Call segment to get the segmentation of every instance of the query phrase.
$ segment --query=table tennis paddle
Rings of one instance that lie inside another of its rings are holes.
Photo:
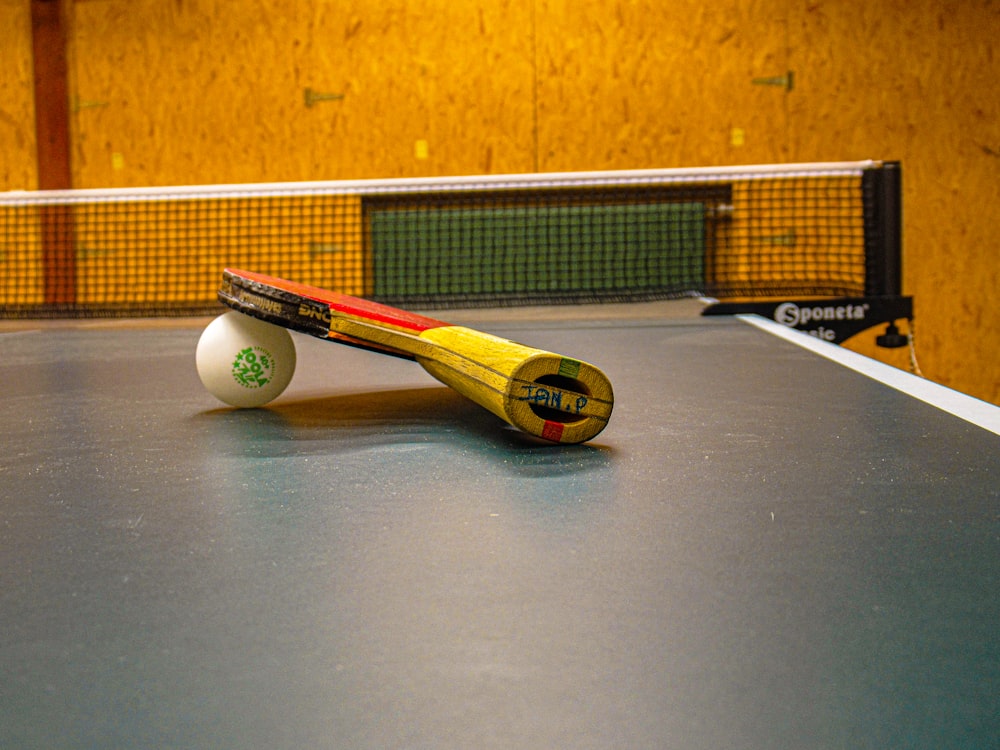
[[[610,382],[601,370],[585,362],[527,346],[468,328],[451,324],[375,302],[261,274],[226,268],[218,295],[223,304],[253,317],[319,338],[417,361],[429,374],[524,432],[558,443],[580,443],[591,439],[605,428],[613,408],[613,392]]]

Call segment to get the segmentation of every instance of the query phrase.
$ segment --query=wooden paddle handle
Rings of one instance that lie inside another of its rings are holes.
[[[613,392],[610,382],[601,370],[587,363],[523,345],[495,336],[460,326],[444,326],[427,330],[419,334],[419,339],[435,345],[416,355],[417,361],[433,376],[516,427],[530,434],[559,443],[580,443],[591,439],[606,427],[613,405]]]

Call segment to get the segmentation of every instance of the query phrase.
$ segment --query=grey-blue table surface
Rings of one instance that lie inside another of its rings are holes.
[[[491,311],[474,316],[476,327],[597,363],[615,384],[616,405],[609,427],[589,445],[555,446],[526,439],[407,362],[297,336],[300,367],[288,391],[265,410],[224,409],[201,386],[192,362],[200,327],[187,324],[45,327],[0,333],[0,748],[989,748],[1000,739],[1000,437],[734,319],[519,317]]]

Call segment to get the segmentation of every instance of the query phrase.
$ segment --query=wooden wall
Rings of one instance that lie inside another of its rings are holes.
[[[32,74],[32,40],[30,6],[28,0],[0,0],[0,190],[19,189],[36,189],[38,184],[35,157],[36,142]]]
[[[870,4],[860,0],[819,3],[797,15],[790,36],[798,40],[793,66],[801,71],[798,90],[790,97],[794,159],[821,160],[845,153],[902,160],[904,184],[904,290],[915,296],[917,349],[924,375],[993,402],[1000,402],[1000,215],[1000,64],[994,44],[1000,29],[1000,4],[986,0],[940,3],[933,0],[883,0]]]
[[[1000,5],[994,0],[815,0],[807,4],[781,0],[252,0],[63,0],[69,41],[74,185],[78,187],[122,186],[684,166],[873,158],[902,160],[905,192],[905,292],[916,295],[918,350],[924,375],[1000,404],[1000,264],[996,237],[1000,234],[1000,67],[993,45],[1000,28]],[[0,1],[0,188],[34,188],[29,0]],[[906,367],[905,353],[879,352],[880,357]],[[794,70],[791,89],[780,80]],[[306,90],[320,94],[307,106]]]
[[[353,178],[532,170],[532,59],[523,29],[530,28],[530,5],[511,0],[478,4],[448,0],[355,0],[351,2],[241,0],[237,14],[230,0],[94,0],[73,3],[70,21],[76,90],[80,98],[74,123],[75,169],[79,185],[131,185]]]
[[[783,162],[788,160],[786,95],[782,87],[753,85],[753,78],[779,76],[787,71],[786,25],[780,3],[763,0],[679,0],[663,1],[537,0],[538,139],[539,167],[545,171],[634,168]]]

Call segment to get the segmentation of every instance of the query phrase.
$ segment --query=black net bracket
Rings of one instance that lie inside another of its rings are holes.
[[[740,302],[720,302],[709,305],[701,312],[704,316],[755,314],[835,344],[840,344],[857,334],[877,326],[886,325],[885,331],[876,338],[876,345],[887,348],[896,348],[908,345],[908,338],[899,332],[897,322],[901,320],[913,321],[913,298],[908,296],[870,297],[866,296],[823,299]]]

